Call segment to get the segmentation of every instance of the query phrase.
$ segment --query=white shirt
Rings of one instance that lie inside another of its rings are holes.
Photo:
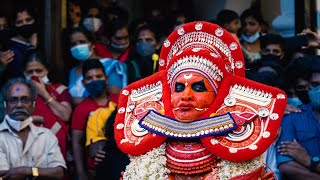
[[[56,136],[48,129],[36,126],[32,124],[29,125],[30,129],[26,143],[24,149],[22,141],[17,134],[14,133],[10,128],[6,120],[4,120],[0,125],[0,170],[8,170],[12,168],[24,166],[42,168],[49,168],[61,166],[61,167],[66,168],[66,164],[60,150]]]

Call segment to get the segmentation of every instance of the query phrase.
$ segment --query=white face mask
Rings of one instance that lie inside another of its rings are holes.
[[[18,132],[19,132],[23,129],[27,127],[28,125],[32,123],[33,120],[31,116],[26,119],[22,121],[19,121],[12,119],[7,115],[6,114],[5,118],[10,127],[11,127],[17,131]]]
[[[50,81],[48,77],[46,76],[45,76],[39,79],[45,84],[48,84]],[[31,80],[31,76],[26,76],[26,79],[30,81]]]
[[[111,47],[116,50],[122,51],[126,50],[129,46],[130,44],[129,43],[122,45],[117,45],[113,43],[111,43]]]
[[[101,19],[94,17],[89,17],[91,18],[87,17],[89,18],[85,18],[83,22],[83,24],[87,30],[91,31],[92,32],[97,32],[100,28],[102,24],[102,23]]]
[[[45,76],[41,78],[42,82],[46,84],[50,83],[49,82],[49,78],[46,76]]]
[[[242,35],[241,33],[241,39],[248,43],[252,43],[258,40],[260,36],[260,32],[256,32],[256,33],[249,37],[243,33]]]

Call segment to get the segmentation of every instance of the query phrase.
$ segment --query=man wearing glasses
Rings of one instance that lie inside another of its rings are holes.
[[[50,130],[40,127],[33,126],[31,115],[34,110],[36,93],[35,88],[28,82],[25,79],[19,78],[9,80],[5,86],[3,91],[5,99],[4,104],[6,115],[3,122],[0,125],[0,180],[5,179],[25,179],[31,177],[40,177],[58,179],[62,179],[66,166],[63,157],[59,148],[57,139],[54,134],[52,134]]]

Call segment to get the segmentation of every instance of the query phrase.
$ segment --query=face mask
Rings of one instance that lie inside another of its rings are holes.
[[[76,59],[80,61],[84,61],[88,59],[92,53],[89,48],[89,44],[80,44],[75,46],[70,49],[72,56]]]
[[[298,97],[302,102],[303,104],[307,104],[310,103],[310,99],[308,93],[308,91],[306,90],[302,91],[296,91],[296,93]]]
[[[30,124],[31,124],[33,120],[31,116],[26,119],[22,121],[19,121],[12,119],[7,115],[6,114],[5,118],[7,122],[10,126],[11,127],[17,131],[18,132],[19,132],[23,129],[25,128]]]
[[[299,98],[288,98],[288,104],[292,105],[293,106],[297,106],[295,107],[302,105],[303,104]]]
[[[47,76],[43,76],[45,77],[40,78],[41,80],[44,84],[48,84],[50,81],[48,77]],[[31,80],[31,76],[26,76],[26,78],[29,82]]]
[[[36,30],[36,29],[34,24],[27,24],[29,25],[25,25],[18,27],[15,28],[17,33],[18,34],[27,39],[28,38],[37,31]]]
[[[49,78],[46,76],[42,77],[41,79],[44,84],[48,84],[49,82]]]
[[[117,51],[122,52],[126,50],[129,46],[129,43],[124,45],[117,45],[113,43],[112,42],[110,46],[113,47],[111,48]]]
[[[316,87],[308,91],[308,94],[312,105],[314,109],[319,110],[320,110],[320,86],[316,86]]]
[[[248,43],[252,43],[259,39],[260,35],[259,31],[258,33],[257,31],[256,33],[249,37],[244,34],[241,34],[241,39]]]
[[[271,54],[267,54],[269,55],[263,55],[261,56],[263,60],[276,60],[280,61],[280,56],[278,56]]]
[[[104,93],[106,89],[107,85],[107,84],[106,80],[95,80],[85,85],[86,90],[88,91],[92,98],[93,97],[98,97],[102,95],[102,93]]]
[[[5,29],[0,30],[0,43],[3,43],[7,41],[11,38],[11,33],[10,29],[7,28]]]
[[[141,56],[151,56],[155,51],[155,47],[152,43],[148,42],[139,42],[138,44],[137,42],[136,49],[137,53]]]
[[[85,18],[83,22],[83,24],[87,30],[91,31],[92,32],[97,32],[101,26],[102,24],[102,23],[101,19],[93,17],[91,18]]]

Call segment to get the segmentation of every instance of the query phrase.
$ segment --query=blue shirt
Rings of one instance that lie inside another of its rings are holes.
[[[281,134],[279,139],[277,142],[277,147],[284,141],[293,141],[294,139],[305,148],[310,156],[320,156],[320,123],[313,111],[311,104],[306,104],[301,107],[302,113],[290,113],[289,115],[285,115],[282,121],[281,126]],[[277,165],[294,160],[289,156],[283,156],[277,152]]]

